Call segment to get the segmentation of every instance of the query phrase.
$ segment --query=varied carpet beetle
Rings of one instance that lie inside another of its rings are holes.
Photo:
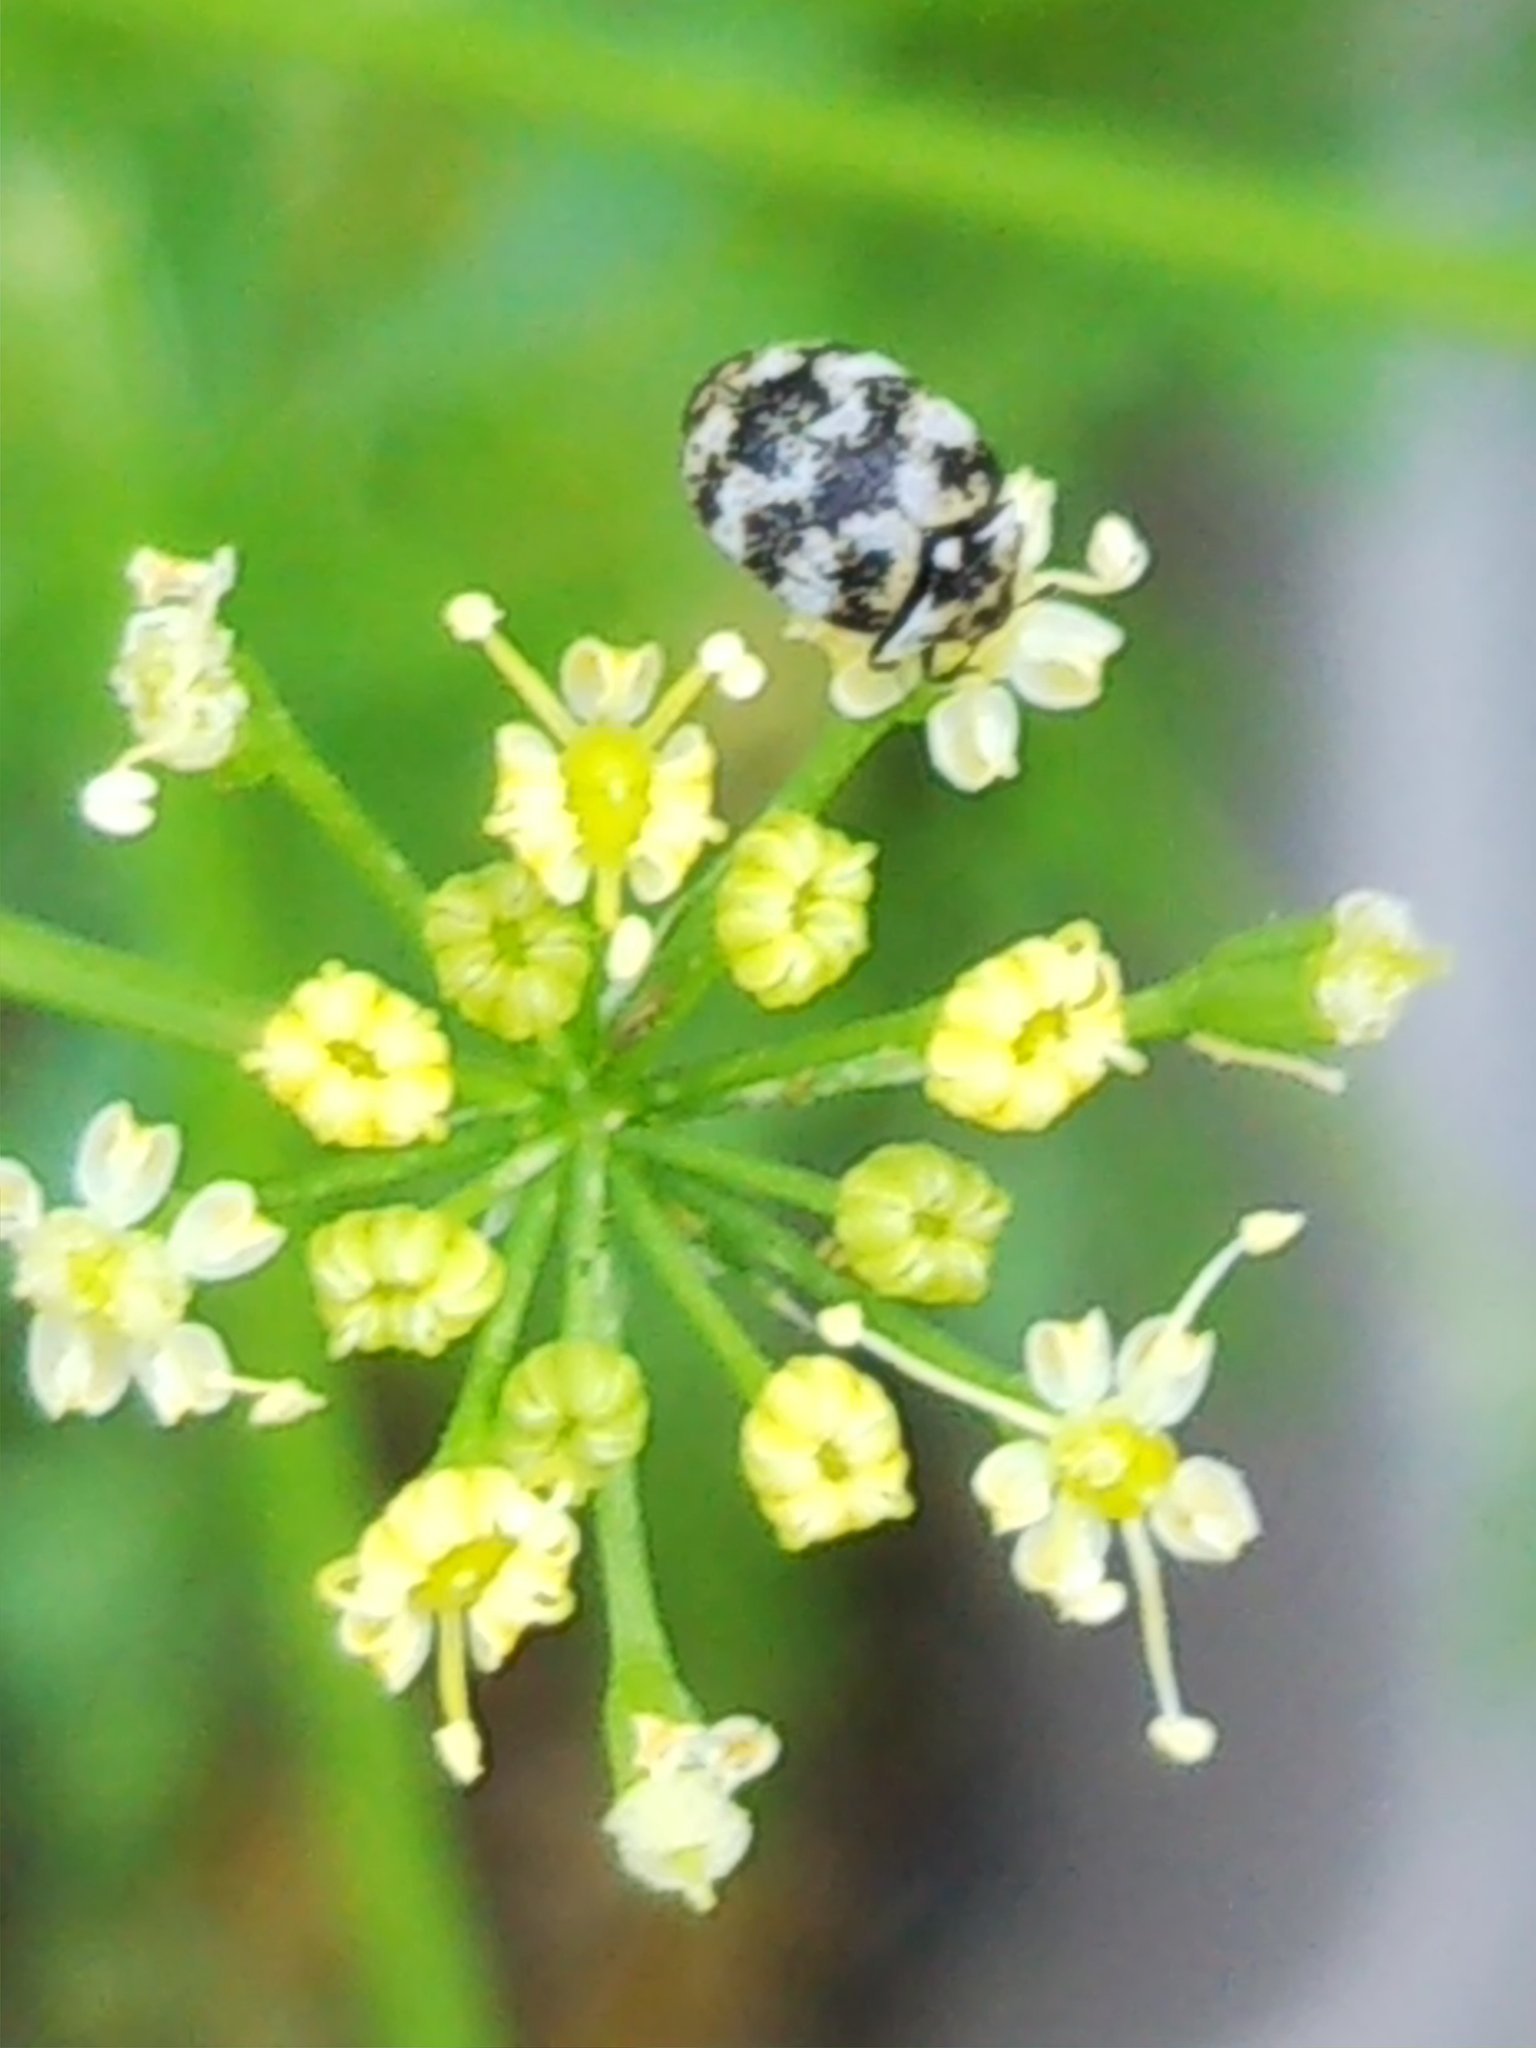
[[[930,665],[939,646],[967,649],[1003,623],[1009,614],[1022,541],[1020,514],[1004,491],[1001,467],[970,416],[950,401],[931,393],[884,354],[832,344],[778,344],[732,356],[705,376],[688,402],[681,471],[694,511],[717,548],[764,583],[793,613],[872,637],[871,659],[882,666],[919,653]]]

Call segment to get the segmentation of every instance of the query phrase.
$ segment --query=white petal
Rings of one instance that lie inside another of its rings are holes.
[[[726,1716],[703,1731],[698,1744],[699,1763],[727,1793],[766,1774],[779,1761],[783,1746],[775,1729],[754,1716],[739,1714]]]
[[[1113,1344],[1108,1318],[1099,1308],[1077,1321],[1040,1321],[1029,1328],[1024,1339],[1024,1362],[1029,1377],[1038,1394],[1061,1413],[1072,1414],[1087,1410],[1103,1400],[1110,1388],[1114,1361]]]
[[[1110,514],[1098,519],[1090,533],[1086,554],[1087,567],[1106,596],[1128,590],[1145,578],[1151,563],[1150,549],[1145,539],[1131,521],[1118,514]]]
[[[567,648],[560,665],[560,692],[571,711],[583,723],[633,725],[648,711],[663,673],[662,648],[651,642],[637,648],[617,648],[592,636],[583,636]]]
[[[81,1201],[95,1219],[115,1229],[129,1228],[143,1221],[163,1201],[174,1180],[180,1158],[181,1138],[175,1125],[141,1125],[126,1102],[117,1102],[104,1107],[86,1125],[75,1157],[74,1182]]]
[[[140,767],[120,766],[108,769],[87,782],[78,794],[78,808],[84,823],[105,836],[125,839],[141,836],[155,824],[159,784],[154,776]]]
[[[1108,1525],[1099,1517],[1067,1500],[1059,1500],[1046,1520],[1023,1533],[1015,1546],[1011,1563],[1013,1577],[1026,1590],[1043,1595],[1060,1606],[1069,1619],[1092,1597],[1103,1578],[1110,1537]]]
[[[215,1414],[227,1405],[231,1397],[231,1360],[220,1336],[208,1326],[184,1323],[172,1331],[157,1347],[137,1364],[135,1376],[158,1422],[171,1427],[191,1417]]]
[[[902,666],[877,668],[863,661],[851,661],[834,669],[829,680],[828,693],[830,706],[839,716],[856,721],[879,717],[905,699],[914,687],[915,673]]]
[[[971,1476],[971,1492],[985,1513],[994,1534],[1013,1534],[1042,1521],[1050,1510],[1052,1495],[1052,1471],[1049,1453],[1043,1443],[1016,1441],[1001,1445],[984,1457]]]
[[[60,1317],[38,1315],[29,1329],[26,1365],[29,1388],[44,1414],[54,1421],[71,1412],[93,1417],[105,1414],[119,1403],[129,1384],[128,1347],[120,1340],[98,1338],[85,1326]]]
[[[1037,708],[1062,711],[1087,708],[1101,695],[1103,665],[1122,647],[1125,636],[1121,628],[1087,608],[1061,600],[1042,599],[1029,604],[1017,617],[1008,664],[1008,681],[1021,699]]]
[[[1019,514],[1024,529],[1024,543],[1020,566],[1022,578],[1028,578],[1041,568],[1050,554],[1054,536],[1054,511],[1057,489],[1054,482],[1024,467],[1007,478],[1005,488]]]
[[[27,1167],[19,1161],[0,1157],[0,1242],[14,1242],[36,1228],[44,1213],[45,1203],[40,1185]]]
[[[1193,1456],[1182,1460],[1166,1490],[1153,1505],[1149,1518],[1154,1537],[1172,1555],[1188,1562],[1222,1564],[1234,1561],[1261,1533],[1261,1519],[1244,1474],[1227,1461],[1207,1456]]]
[[[1081,1592],[1058,1600],[1056,1606],[1058,1618],[1075,1626],[1100,1627],[1111,1623],[1123,1614],[1128,1603],[1127,1589],[1121,1582],[1105,1578]]]
[[[959,686],[927,715],[926,730],[928,753],[935,771],[951,786],[965,793],[976,793],[1018,774],[1020,717],[1017,703],[1003,685]]]
[[[253,1188],[248,1183],[231,1180],[210,1183],[195,1195],[177,1217],[169,1236],[169,1252],[178,1269],[191,1280],[216,1282],[233,1279],[253,1271],[276,1255],[286,1238],[286,1231],[260,1213]]]
[[[1169,1334],[1169,1317],[1156,1315],[1137,1324],[1122,1341],[1116,1364],[1116,1382],[1131,1418],[1147,1429],[1162,1430],[1183,1422],[1201,1399],[1208,1383],[1216,1350],[1214,1335],[1183,1330]]]

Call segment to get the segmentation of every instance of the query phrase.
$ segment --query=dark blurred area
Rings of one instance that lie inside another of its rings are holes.
[[[674,471],[682,400],[718,357],[768,339],[834,336],[886,349],[979,416],[1004,458],[1059,478],[1064,548],[1110,508],[1137,518],[1159,561],[1099,709],[1031,723],[1024,777],[978,800],[942,789],[913,741],[887,746],[836,815],[883,841],[880,940],[858,1000],[905,1002],[995,944],[1088,913],[1145,980],[1234,927],[1365,884],[1407,894],[1459,965],[1338,1105],[1174,1057],[1042,1139],[968,1146],[1016,1195],[1009,1270],[966,1332],[1009,1361],[1026,1320],[1103,1303],[1122,1324],[1166,1304],[1241,1208],[1295,1201],[1315,1219],[1301,1252],[1222,1298],[1223,1363],[1200,1432],[1254,1475],[1267,1537],[1242,1567],[1178,1587],[1183,1664],[1226,1739],[1208,1771],[1178,1778],[1146,1755],[1130,1644],[1057,1628],[1017,1596],[965,1493],[973,1435],[908,1399],[924,1513],[913,1526],[805,1559],[774,1554],[732,1475],[732,1408],[661,1303],[643,1302],[634,1344],[657,1383],[647,1489],[670,1621],[702,1697],[776,1721],[787,1761],[757,1796],[758,1847],[705,1923],[624,1889],[601,1842],[600,1635],[592,1612],[481,1689],[497,1768],[468,1801],[435,1779],[422,1720],[335,1656],[308,1581],[420,1454],[445,1398],[432,1366],[326,1366],[294,1278],[263,1274],[222,1317],[244,1355],[337,1383],[327,1441],[252,1439],[231,1423],[161,1436],[137,1413],[50,1429],[8,1374],[0,1681],[7,1767],[5,2039],[20,2048],[509,2048],[632,2048],[942,2043],[979,2048],[1532,2048],[1536,2024],[1523,1932],[1536,1901],[1532,1319],[1531,828],[1530,545],[1536,454],[1536,20],[1517,3],[1124,1],[718,0],[711,6],[385,4],[311,13],[302,0],[15,0],[7,34],[3,797],[7,903],[262,997],[329,955],[406,972],[379,914],[276,796],[175,786],[149,840],[113,847],[77,826],[73,794],[119,745],[105,682],[134,546],[242,553],[232,619],[323,749],[429,875],[477,861],[495,692],[437,625],[447,593],[491,587],[536,660],[583,632],[681,649],[725,623],[774,648],[780,620],[691,527]],[[303,1142],[225,1069],[16,1011],[6,1016],[4,1144],[61,1191],[79,1125],[113,1095],[187,1124],[190,1176],[299,1169]],[[732,727],[724,800],[735,817],[759,802],[821,716],[817,664],[784,650],[773,689]],[[939,1120],[884,1097],[756,1129],[763,1149],[828,1167]],[[699,1020],[701,1041],[752,1028],[725,1002]]]

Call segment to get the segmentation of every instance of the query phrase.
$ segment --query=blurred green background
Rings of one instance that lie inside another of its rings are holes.
[[[1440,62],[1360,8],[1290,0],[1025,0],[981,9],[897,0],[321,6],[296,0],[15,0],[6,45],[5,891],[9,904],[265,997],[329,954],[412,973],[357,885],[275,797],[174,785],[149,841],[107,846],[75,825],[73,792],[120,744],[105,682],[133,546],[242,552],[232,620],[323,748],[429,875],[477,862],[495,686],[437,627],[448,592],[489,586],[536,659],[583,631],[683,648],[725,622],[768,644],[779,621],[691,527],[674,475],[678,412],[702,369],[741,345],[827,335],[887,349],[981,417],[1003,456],[1061,478],[1064,550],[1113,507],[1149,530],[1161,574],[1120,609],[1133,639],[1092,717],[1032,724],[1025,778],[975,803],[934,784],[914,741],[889,746],[838,814],[885,839],[880,947],[858,994],[900,1002],[1000,939],[1086,910],[1144,978],[1290,898],[1319,728],[1296,708],[1290,616],[1308,588],[1297,540],[1381,454],[1358,423],[1395,363],[1459,344],[1513,364],[1536,347],[1536,251],[1506,231],[1532,105],[1532,22],[1512,13]],[[623,1891],[600,1851],[595,1630],[537,1644],[484,1694],[497,1770],[469,1802],[436,1780],[415,1708],[388,1705],[333,1654],[307,1582],[417,1455],[443,1399],[432,1367],[339,1372],[332,1420],[271,1442],[228,1423],[162,1438],[137,1414],[49,1431],[6,1382],[6,1532],[0,1622],[8,1778],[6,2039],[17,2044],[499,2048],[514,2038],[571,2048],[911,2040],[908,1993],[944,2011],[958,1923],[1012,1899],[1049,1928],[1061,1871],[1150,1831],[1189,1857],[1219,1795],[1165,1781],[1137,1751],[1137,1676],[1127,1643],[1068,1641],[1019,1608],[963,1497],[968,1432],[917,1417],[927,1514],[916,1530],[810,1562],[778,1559],[735,1492],[726,1399],[659,1308],[637,1333],[662,1405],[648,1484],[672,1618],[689,1673],[716,1711],[750,1705],[784,1726],[790,1762],[762,1792],[760,1848],[715,1921],[698,1926]],[[1191,1072],[1177,1062],[1028,1147],[975,1147],[1018,1194],[1010,1270],[973,1332],[1002,1348],[1027,1315],[1102,1300],[1121,1315],[1161,1303],[1243,1204],[1296,1197],[1345,1228],[1370,1203],[1370,1115]],[[75,1131],[111,1095],[187,1123],[189,1174],[278,1172],[308,1156],[295,1134],[224,1067],[14,1012],[7,1019],[5,1143],[61,1188]],[[1234,1367],[1209,1424],[1255,1470],[1329,1429],[1352,1339],[1345,1281],[1324,1262],[1243,1284],[1222,1311]],[[1128,2000],[1117,2021],[1059,1991],[1039,2041],[1201,2039],[1248,1957],[1255,2002],[1285,1976],[1259,1929],[1268,1909],[1216,1858],[1227,1953],[1203,1965],[1209,2009]],[[1189,1589],[1196,1696],[1223,1707],[1220,1642],[1294,1633],[1282,1512],[1248,1583]],[[747,813],[821,716],[816,665],[798,652],[729,737],[727,807]],[[218,1308],[252,1370],[326,1374],[294,1276],[270,1273]],[[836,1167],[876,1135],[925,1122],[884,1101],[761,1132],[763,1146]],[[1427,170],[1450,133],[1480,166],[1470,226]],[[1026,2039],[1026,1991],[974,2039]],[[1410,1226],[1390,1216],[1368,1257],[1399,1267]],[[1087,1683],[1092,1742],[1074,1747],[1071,1683]],[[739,1038],[746,1008],[721,1001],[700,1030]],[[1078,1811],[1059,1785],[1085,1772],[1106,1797]],[[1111,1939],[1154,1941],[1128,1902]],[[1033,1735],[1023,1791],[999,1788]]]

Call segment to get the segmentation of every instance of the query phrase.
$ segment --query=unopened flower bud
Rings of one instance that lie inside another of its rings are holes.
[[[540,1346],[528,1354],[506,1379],[502,1392],[499,1448],[502,1461],[528,1488],[546,1493],[562,1487],[579,1499],[593,1492],[615,1469],[636,1457],[644,1444],[649,1425],[649,1399],[637,1361],[611,1344],[564,1338]]]
[[[879,1147],[842,1176],[832,1229],[843,1261],[856,1278],[881,1295],[928,1305],[967,1304],[982,1300],[989,1284],[996,1243],[1012,1209],[1008,1195],[981,1168],[930,1144],[895,1144]]]

